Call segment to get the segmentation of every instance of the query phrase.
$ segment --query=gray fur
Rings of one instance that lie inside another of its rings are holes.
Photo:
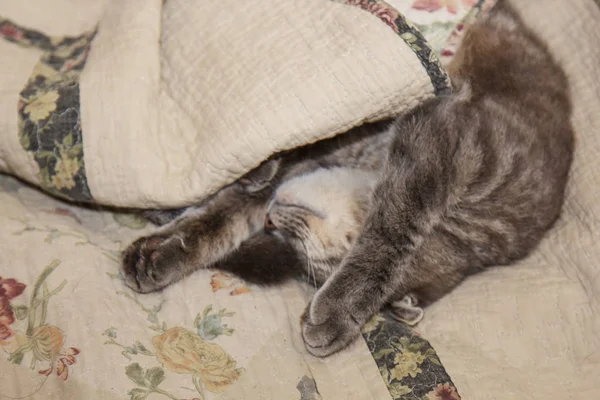
[[[383,166],[391,138],[391,132],[385,129],[390,122],[362,125],[341,136],[290,152],[277,155],[201,204],[184,210],[153,211],[143,213],[162,227],[154,234],[139,239],[130,245],[123,254],[123,274],[126,284],[134,290],[144,293],[160,290],[199,269],[214,267],[229,270],[254,282],[267,284],[281,281],[280,276],[291,277],[290,271],[279,271],[271,268],[261,269],[262,276],[250,275],[239,268],[248,268],[248,259],[258,258],[264,262],[267,252],[289,252],[284,228],[272,238],[254,238],[254,243],[260,243],[262,248],[254,249],[243,243],[255,235],[261,235],[268,209],[272,208],[274,213],[284,206],[277,203],[276,190],[285,188],[297,181],[309,181],[324,171],[344,169],[379,175]],[[297,265],[288,267],[299,269],[313,265],[311,259],[329,257],[320,253],[314,256],[302,254],[293,260]],[[319,284],[327,277],[319,271],[319,279],[315,281],[315,273],[306,269],[296,274],[311,273],[312,282]],[[357,226],[352,236],[357,237],[361,226]],[[362,218],[366,217],[366,205],[363,204]],[[300,248],[297,241],[292,241],[296,250]],[[299,207],[288,207],[289,212]],[[358,207],[361,201],[354,199]]]
[[[519,260],[532,251],[559,216],[574,147],[567,79],[541,42],[522,23],[505,1],[501,0],[489,16],[469,29],[449,70],[456,94],[435,98],[389,124],[364,125],[341,137],[274,157],[261,168],[222,191],[200,207],[189,209],[154,235],[136,240],[124,254],[123,273],[130,288],[145,293],[160,289],[199,268],[217,267],[261,283],[272,283],[300,274],[320,288],[302,318],[302,335],[309,353],[324,357],[343,348],[359,335],[361,326],[375,313],[388,306],[396,318],[415,323],[423,316],[421,308],[441,298],[471,274]],[[281,254],[289,268],[258,267],[247,260],[277,261],[273,254]]]

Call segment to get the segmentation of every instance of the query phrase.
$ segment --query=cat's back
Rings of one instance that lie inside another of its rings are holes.
[[[543,42],[527,28],[507,2],[500,0],[487,17],[475,25],[465,36],[463,43],[448,71],[458,92],[449,100],[447,113],[451,113],[456,135],[462,137],[457,150],[455,169],[459,177],[458,184],[454,189],[460,199],[458,206],[450,210],[447,216],[446,230],[470,232],[467,236],[472,248],[478,247],[473,243],[483,243],[479,255],[497,263],[501,254],[508,261],[524,256],[536,244],[559,216],[564,198],[566,184],[574,150],[573,130],[570,122],[571,110],[568,81],[565,74]]]
[[[467,120],[476,112],[477,118],[472,119],[480,126],[478,135],[481,140],[488,141],[497,155],[504,156],[505,162],[514,162],[524,155],[522,170],[546,168],[550,174],[546,177],[552,181],[553,177],[562,182],[570,166],[573,149],[573,129],[570,121],[572,109],[568,80],[563,70],[552,56],[545,43],[527,27],[507,1],[499,0],[495,7],[465,35],[464,41],[449,69],[452,81],[458,91],[456,113]]]

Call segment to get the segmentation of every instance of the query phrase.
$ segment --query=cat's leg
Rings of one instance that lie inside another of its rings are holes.
[[[263,285],[280,284],[292,278],[299,278],[306,273],[303,265],[307,262],[303,258],[288,241],[264,231],[259,231],[243,242],[239,247],[228,254],[225,258],[210,266],[212,268],[232,273],[244,280],[251,283]]]
[[[264,190],[273,183],[280,168],[281,162],[281,158],[273,158],[264,162],[258,167],[252,170],[242,177],[235,183],[231,186],[237,186],[241,188],[246,192],[251,193],[255,193]],[[194,209],[199,209],[213,202],[219,194],[214,195],[216,196],[211,196],[200,203],[192,207],[187,207],[176,209],[168,209],[148,210],[140,211],[141,215],[157,226],[163,226],[174,221],[187,211],[191,211]],[[230,190],[228,188],[223,190]]]
[[[143,217],[147,219],[152,223],[158,226],[162,226],[167,224],[173,221],[183,214],[186,210],[186,208],[180,208],[182,209],[162,210],[149,210],[141,211],[140,213]]]
[[[325,357],[342,349],[359,336],[361,328],[371,316],[392,302],[399,293],[409,294],[415,286],[412,278],[420,273],[411,263],[412,246],[418,245],[419,237],[407,236],[402,243],[402,238],[387,238],[382,232],[368,225],[356,244],[340,266],[317,292],[308,306],[301,321],[303,338],[308,352],[319,357]]]
[[[177,281],[198,269],[209,267],[223,258],[254,233],[262,229],[267,201],[271,195],[271,188],[250,194],[235,185],[222,190],[210,202],[199,208],[190,208],[177,219],[161,228],[156,233],[136,240],[123,253],[122,274],[128,287],[136,291],[145,293],[159,290]]]
[[[327,356],[344,348],[359,335],[361,328],[368,319],[395,298],[400,298],[422,284],[420,276],[422,272],[413,261],[415,254],[442,216],[449,203],[449,182],[452,172],[453,149],[456,145],[456,136],[437,128],[428,130],[420,126],[418,131],[412,121],[427,118],[427,114],[408,119],[407,126],[399,126],[390,149],[390,153],[383,177],[375,192],[373,204],[363,230],[356,243],[342,263],[316,294],[301,320],[303,337],[308,351],[315,356]]]

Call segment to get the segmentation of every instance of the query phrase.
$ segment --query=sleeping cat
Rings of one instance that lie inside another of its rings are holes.
[[[559,217],[574,147],[567,79],[542,42],[525,27],[507,2],[500,0],[491,12],[470,28],[448,69],[455,93],[432,99],[394,121],[362,126],[338,138],[277,156],[199,206],[160,217],[180,215],[150,236],[138,239],[124,252],[122,269],[127,285],[139,292],[157,291],[199,268],[213,267],[227,270],[255,283],[276,283],[292,277],[303,277],[320,288],[302,316],[302,335],[308,351],[315,356],[327,356],[345,347],[359,335],[361,326],[376,312],[390,306],[398,318],[416,321],[421,317],[420,309],[448,293],[468,276],[492,266],[507,265],[528,255]]]
[[[304,276],[317,286],[321,285],[330,273],[328,268],[339,263],[359,233],[369,208],[372,192],[384,164],[392,136],[387,128],[388,122],[360,126],[344,135],[276,156],[197,206],[179,210],[143,212],[145,216],[161,227],[152,236],[140,238],[125,251],[123,259],[123,270],[126,283],[137,292],[149,292],[161,289],[199,268],[216,267],[234,272],[249,281],[261,284],[279,283],[288,278]],[[287,262],[281,260],[286,254]],[[305,226],[297,225],[302,220]]]

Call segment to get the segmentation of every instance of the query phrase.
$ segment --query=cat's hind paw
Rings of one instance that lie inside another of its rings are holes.
[[[405,323],[411,326],[417,325],[423,318],[424,314],[423,308],[418,307],[418,302],[415,296],[409,294],[400,300],[390,303],[390,309],[392,317],[397,320]]]

